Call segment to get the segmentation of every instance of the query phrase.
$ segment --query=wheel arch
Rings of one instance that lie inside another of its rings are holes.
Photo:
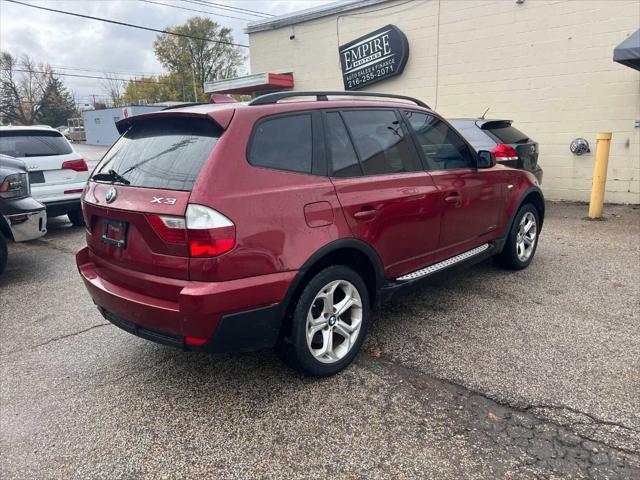
[[[504,234],[504,239],[506,239],[510,232],[518,212],[526,203],[532,203],[536,208],[538,210],[540,223],[539,230],[541,230],[544,219],[545,211],[545,204],[544,197],[541,191],[538,187],[531,187],[526,190],[517,203],[516,207],[512,210],[511,215],[507,224],[507,228]]]
[[[539,226],[539,230],[541,230],[544,222],[545,210],[545,202],[544,197],[540,189],[536,187],[532,187],[526,192],[518,206],[513,216],[515,219],[515,215],[522,206],[527,203],[532,203],[536,208],[538,212],[540,225]]]
[[[4,217],[0,215],[0,235],[3,235],[5,239],[9,241],[13,241],[13,235],[11,230],[7,222]]]
[[[290,285],[282,305],[284,318],[281,332],[287,332],[290,325],[291,316],[295,305],[295,300],[301,293],[308,281],[320,271],[331,265],[345,265],[355,270],[361,276],[367,287],[371,307],[375,305],[376,298],[384,283],[384,270],[382,261],[374,248],[362,241],[354,238],[345,238],[331,242],[314,253],[303,265]]]

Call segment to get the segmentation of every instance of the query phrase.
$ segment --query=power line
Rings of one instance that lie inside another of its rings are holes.
[[[175,86],[175,87],[182,86],[182,84],[168,83],[164,83],[159,81],[145,80],[130,79],[119,77],[113,77],[97,76],[77,74],[73,74],[51,71],[52,74],[58,76],[62,76],[91,79],[98,79],[103,81],[112,80],[117,80],[125,82],[143,83],[160,85]],[[47,71],[23,69],[17,69],[1,68],[0,70],[27,73],[32,73],[47,74]]]
[[[216,40],[202,37],[198,37],[185,34],[138,25],[87,15],[61,10],[38,6],[14,0],[5,0],[5,1],[41,10],[64,14],[113,24],[150,31],[160,33],[193,39],[239,47],[248,48],[250,47],[248,45],[229,42],[221,40]]]
[[[178,9],[196,12],[223,17],[241,20],[246,21],[250,21],[254,19],[251,19],[222,14],[215,12],[202,10],[179,6],[180,5],[175,5],[159,2],[151,0],[138,0],[141,2],[165,6]]]
[[[211,6],[226,10],[241,12],[245,12],[252,15],[257,16],[267,17],[271,17],[274,15],[268,13],[229,5],[213,2],[206,0],[181,0],[184,2],[204,4],[204,5]]]
[[[166,72],[145,72],[139,71],[135,72],[127,71],[106,70],[89,68],[73,67],[51,64],[50,66],[57,69],[76,71],[87,72],[93,72],[109,74],[115,74],[147,76],[155,76],[166,75]]]

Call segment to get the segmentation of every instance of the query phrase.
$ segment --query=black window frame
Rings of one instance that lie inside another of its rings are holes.
[[[253,125],[245,151],[245,158],[248,164],[255,168],[301,175],[327,176],[327,169],[323,139],[324,133],[320,113],[316,110],[297,110],[288,112],[267,115],[256,120]],[[311,172],[305,172],[254,164],[251,160],[251,150],[253,146],[258,129],[264,123],[276,119],[295,116],[302,116],[307,115],[311,117],[312,151],[311,168]]]
[[[429,112],[408,108],[403,108],[400,113],[401,113],[402,120],[409,131],[414,144],[414,147],[420,158],[425,171],[434,172],[447,171],[478,170],[478,155],[476,149],[460,134],[456,128],[442,117],[433,112]],[[474,164],[473,166],[445,169],[431,169],[426,159],[416,132],[410,124],[409,120],[404,116],[405,112],[409,112],[421,114],[433,117],[438,120],[444,123],[468,148]]]
[[[423,159],[419,153],[415,143],[412,139],[412,131],[407,126],[399,109],[395,107],[357,107],[345,108],[339,108],[323,109],[322,112],[324,134],[324,146],[327,174],[330,178],[341,179],[377,177],[389,175],[403,175],[419,173],[425,171],[425,165]],[[345,119],[343,113],[355,111],[392,111],[395,115],[403,132],[410,153],[418,168],[417,170],[406,172],[393,172],[373,174],[366,174],[359,151],[353,139],[353,135],[348,123]],[[360,167],[361,175],[348,177],[333,177],[332,160],[330,157],[330,148],[328,144],[328,137],[325,133],[328,131],[327,118],[327,114],[338,112],[346,130]]]

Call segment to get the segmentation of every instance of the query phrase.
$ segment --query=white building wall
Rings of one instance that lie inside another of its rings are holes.
[[[514,119],[515,125],[540,143],[540,163],[544,170],[543,190],[549,199],[588,200],[593,169],[596,132],[613,131],[606,198],[608,202],[640,203],[640,128],[634,128],[634,121],[640,118],[640,73],[612,61],[613,48],[640,26],[640,5],[637,0],[576,0],[572,1],[526,0],[521,6],[510,0],[419,0],[408,3],[396,1],[273,30],[250,34],[252,72],[294,72],[295,89],[343,89],[337,47],[392,22],[409,38],[410,54],[406,68],[401,76],[369,86],[365,90],[404,94],[419,97],[443,115],[451,117],[478,116],[490,106],[489,117]],[[578,157],[569,152],[569,143],[576,137],[585,137],[591,144],[591,153]]]

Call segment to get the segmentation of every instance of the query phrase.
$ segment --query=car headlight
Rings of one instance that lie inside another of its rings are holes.
[[[29,183],[27,174],[23,173],[19,173],[6,176],[0,185],[0,197],[5,198],[18,198],[28,196],[30,193]]]

